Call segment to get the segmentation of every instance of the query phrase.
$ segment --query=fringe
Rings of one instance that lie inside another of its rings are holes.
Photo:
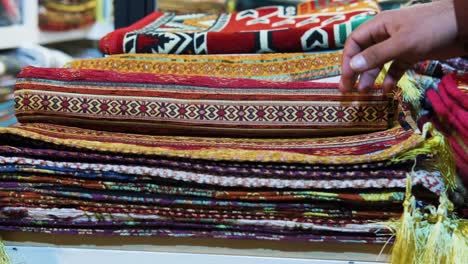
[[[395,163],[407,160],[412,160],[416,159],[420,155],[435,155],[436,160],[435,167],[440,171],[443,176],[446,188],[455,189],[456,187],[457,178],[456,174],[455,163],[449,143],[445,137],[439,132],[435,129],[431,123],[425,123],[423,130],[423,136],[428,139],[419,147],[409,151],[392,159]]]
[[[0,264],[9,264],[11,263],[9,258],[6,252],[5,247],[2,241],[0,239]]]

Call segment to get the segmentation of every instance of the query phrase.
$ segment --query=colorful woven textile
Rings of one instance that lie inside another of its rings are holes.
[[[468,73],[468,58],[466,57],[460,57],[458,58],[454,58],[446,60],[445,62],[453,67],[459,72]]]
[[[18,76],[15,92],[17,116],[21,122],[45,121],[75,126],[94,127],[97,123],[101,129],[126,132],[168,134],[234,136],[248,135],[266,137],[282,137],[302,135],[339,134],[383,130],[389,127],[394,121],[396,103],[390,95],[384,95],[382,89],[376,89],[366,96],[357,93],[341,94],[337,84],[326,84],[301,82],[287,83],[237,79],[215,78],[192,76],[158,75],[139,73],[119,73],[107,71],[63,69],[50,69],[29,67],[23,70]]]
[[[267,201],[263,201],[263,197],[256,195],[254,191],[245,197],[238,195],[233,191],[227,191],[226,195],[215,198],[190,195],[174,192],[170,195],[162,195],[140,192],[127,192],[115,190],[94,190],[83,187],[76,188],[50,184],[22,183],[11,181],[6,181],[1,185],[0,198],[4,205],[48,208],[51,212],[55,208],[78,208],[85,209],[91,213],[134,213],[154,215],[192,218],[203,216],[218,220],[232,217],[238,219],[283,219],[290,220],[297,218],[304,222],[317,223],[332,221],[339,222],[345,220],[362,221],[368,219],[387,219],[391,217],[398,217],[401,212],[401,204],[405,194],[400,191],[387,192],[359,193],[341,192],[343,193],[323,192],[309,197],[300,195],[266,196]],[[424,205],[428,204],[420,202]]]
[[[119,29],[103,37],[100,42],[101,50],[107,54],[133,53],[210,54],[249,53],[300,52],[339,48],[343,46],[347,36],[362,23],[372,18],[378,11],[378,4],[372,0],[364,0],[352,4],[311,11],[307,5],[292,7],[273,6],[247,10],[231,14],[211,15],[206,14],[178,15],[168,13],[154,12],[136,23],[126,28]]]
[[[403,178],[411,168],[414,162],[401,162],[393,165],[391,161],[355,164],[327,165],[287,164],[267,164],[259,163],[227,162],[218,161],[212,162],[204,160],[184,159],[171,159],[159,157],[139,157],[124,155],[95,153],[84,150],[64,150],[63,147],[58,150],[53,145],[42,142],[28,140],[28,147],[20,147],[0,146],[0,155],[7,157],[24,157],[38,159],[49,159],[55,161],[66,161],[71,162],[75,161],[95,163],[132,165],[149,166],[155,166],[157,167],[219,175],[235,175],[238,177],[253,177],[270,178],[293,179],[352,179],[367,178],[371,179],[392,177],[397,178]],[[9,144],[17,143],[18,138],[14,138],[10,136],[4,138],[9,140]],[[136,179],[131,175],[126,175],[124,179]],[[44,149],[45,146],[51,147],[48,149]],[[68,172],[73,172],[73,170],[65,170]],[[86,175],[93,175],[88,172]]]
[[[412,170],[408,163],[390,161],[423,143],[422,137],[399,127],[383,132],[335,138],[305,139],[238,139],[174,137],[111,133],[46,124],[35,123],[0,129],[0,138],[9,144],[0,148],[0,201],[3,206],[0,212],[0,230],[38,231],[48,233],[79,233],[142,236],[181,236],[312,241],[313,238],[325,241],[364,243],[386,243],[391,236],[391,232],[378,222],[399,216],[406,183],[405,172]],[[437,171],[416,170],[411,174],[413,185],[423,188],[419,203],[426,206],[445,188]],[[380,162],[388,162],[376,166],[357,162]],[[333,149],[334,159],[328,158]],[[228,236],[229,232],[234,232],[237,236]]]
[[[343,165],[388,161],[401,155],[423,144],[424,140],[422,136],[398,127],[384,131],[352,136],[321,138],[280,139],[245,139],[194,137],[154,136],[98,131],[50,124],[32,123],[26,123],[14,127],[0,128],[0,134],[11,143],[15,137],[19,137],[21,141],[30,144],[34,141],[41,141],[41,144],[48,143],[67,147],[122,154],[156,155],[166,157],[214,160],[212,161],[271,162],[336,165],[335,169]]]
[[[442,80],[436,89],[429,89],[426,93],[429,105],[425,106],[431,110],[428,119],[435,124],[440,131],[444,132],[450,142],[457,165],[459,174],[462,178],[466,185],[468,185],[468,169],[467,171],[468,158],[468,75],[458,77],[455,75],[447,75]]]
[[[256,1],[248,0],[231,0],[230,5],[234,6],[233,11],[243,11],[243,10],[256,8],[268,6],[277,6],[294,7],[298,6],[311,11],[324,9],[339,6],[346,4],[360,3],[362,0],[316,0],[312,1],[308,0],[254,0]],[[234,2],[234,4],[231,3]]]
[[[80,69],[109,70],[121,72],[132,72],[194,76],[242,78],[276,81],[306,81],[339,75],[341,72],[341,51],[332,51],[334,52],[258,54],[244,55],[190,55],[138,54],[112,55],[102,59],[89,59],[75,60],[69,64],[69,68]]]
[[[413,68],[417,73],[429,76],[440,79],[445,75],[452,74],[463,74],[468,72],[468,61],[459,57],[458,59],[454,59],[445,61],[430,60],[421,62],[414,65]]]
[[[404,188],[406,185],[406,175],[403,177],[388,178],[384,177],[378,178],[368,178],[365,182],[360,179],[348,179],[344,178],[340,179],[286,179],[255,177],[238,177],[234,174],[226,175],[218,175],[155,167],[123,165],[99,164],[91,163],[69,162],[61,162],[37,159],[31,159],[20,157],[4,157],[0,156],[0,163],[13,165],[13,170],[6,168],[8,172],[34,172],[37,168],[44,172],[62,172],[55,175],[69,175],[77,177],[92,178],[96,178],[106,180],[125,179],[127,175],[144,180],[152,180],[156,178],[167,180],[175,180],[189,183],[218,185],[224,187],[244,187],[259,188],[264,187],[281,189],[285,188],[296,189],[341,189],[352,188],[356,189],[371,188]],[[427,179],[434,173],[422,171],[419,173],[415,173],[413,181],[416,184],[421,183],[425,185],[435,193],[440,193],[443,188],[442,182],[435,182]],[[433,177],[436,178],[441,178],[440,174]],[[0,167],[0,172],[4,169]],[[68,170],[73,167],[73,171]],[[61,168],[68,168],[64,170]]]
[[[425,143],[422,136],[398,126],[389,130],[360,135],[310,139],[251,139],[157,136],[107,132],[42,123],[26,123],[12,127],[0,128],[0,143],[8,142],[0,148],[0,230],[53,233],[135,236],[204,237],[208,238],[253,239],[366,243],[387,243],[393,234],[380,222],[399,217],[407,180],[406,175],[410,173],[413,185],[418,189],[418,206],[430,205],[445,188],[440,173],[423,165],[432,163],[430,156],[420,157],[416,170],[403,156]]]

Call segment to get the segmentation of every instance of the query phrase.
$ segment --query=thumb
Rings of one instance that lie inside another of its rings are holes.
[[[381,67],[386,63],[393,60],[398,58],[403,55],[408,53],[411,49],[410,41],[408,41],[408,37],[404,37],[399,34],[391,37],[384,41],[371,46],[361,52],[353,57],[350,62],[350,65],[353,71],[358,72],[363,72],[372,69]]]

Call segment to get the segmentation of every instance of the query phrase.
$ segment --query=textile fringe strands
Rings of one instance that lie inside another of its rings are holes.
[[[392,252],[392,257],[391,262],[394,264],[419,264],[423,263],[438,264],[460,264],[465,262],[468,257],[468,221],[455,219],[451,215],[453,206],[444,193],[440,197],[440,203],[438,208],[431,206],[424,209],[430,213],[422,213],[421,209],[416,207],[415,200],[411,193],[411,178],[408,177],[406,196],[404,204],[404,211],[400,220],[395,223],[389,223],[388,225],[396,230],[396,240]]]
[[[308,53],[284,53],[240,55],[186,55],[142,54],[115,55],[109,56],[103,59],[87,59],[75,60],[69,64],[69,68],[78,69],[108,70],[122,72],[185,75],[191,76],[224,77],[237,78],[241,76],[243,78],[274,81],[306,81],[339,75],[341,72],[341,51],[334,51],[332,52]]]
[[[0,264],[10,264],[10,260],[6,252],[5,247],[0,237]]]

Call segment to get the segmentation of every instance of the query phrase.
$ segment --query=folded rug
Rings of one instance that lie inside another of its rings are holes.
[[[430,89],[426,91],[427,102],[425,106],[429,113],[425,118],[434,123],[439,130],[444,133],[450,143],[457,163],[458,173],[465,184],[468,184],[468,173],[466,165],[468,161],[468,95],[466,87],[468,86],[468,75],[458,76],[454,74],[444,76],[436,89]]]
[[[316,50],[342,48],[348,35],[362,23],[372,18],[379,10],[377,3],[373,0],[364,0],[355,3],[319,10],[309,10],[307,3],[294,7],[273,6],[246,10],[231,14],[211,15],[205,14],[177,15],[169,13],[154,12],[131,26],[113,31],[100,40],[100,49],[107,54],[134,53],[212,54],[247,53],[300,52]]]
[[[165,74],[193,76],[243,78],[276,81],[305,81],[335,76],[341,74],[341,51],[334,51],[330,52],[294,53],[251,54],[237,55],[194,55],[150,54],[134,54],[112,55],[102,59],[87,59],[75,60],[69,64],[69,68],[80,69],[107,70],[122,72]]]
[[[41,68],[27,67],[19,74],[15,90],[17,116],[22,123],[44,121],[76,126],[91,127],[112,131],[153,134],[172,134],[193,135],[283,137],[311,135],[332,135],[384,130],[391,126],[395,119],[396,103],[392,95],[383,93],[382,88],[377,88],[365,95],[354,92],[343,95],[338,88],[338,84],[328,84],[305,82],[272,82],[252,80],[189,76],[159,75],[140,73],[120,73],[107,71]]]
[[[231,162],[185,159],[178,158],[174,159],[158,157],[150,157],[116,154],[111,154],[92,152],[82,149],[78,151],[64,150],[53,145],[30,141],[27,147],[22,147],[18,141],[8,136],[3,137],[9,141],[9,146],[0,145],[0,155],[7,157],[18,157],[53,161],[82,162],[139,166],[149,166],[224,176],[231,175],[238,177],[253,177],[287,179],[315,179],[319,180],[330,179],[350,179],[402,178],[411,170],[414,162],[400,162],[394,165],[391,161],[355,164],[328,165],[288,164]],[[26,166],[0,166],[2,172],[22,171],[27,172],[33,168]],[[73,168],[54,168],[55,173],[63,175],[69,175],[77,173]],[[118,179],[136,179],[130,175],[120,177],[113,173],[109,173],[108,177],[114,177]],[[45,165],[36,165],[43,171],[50,170],[51,166]],[[88,170],[85,174],[92,177],[93,173]],[[49,149],[43,149],[48,145]],[[106,173],[100,171],[100,175]],[[6,142],[0,141],[3,145]]]
[[[6,182],[1,186],[0,195],[1,203],[18,206],[32,206],[48,208],[52,211],[58,208],[86,208],[91,212],[109,213],[113,212],[128,213],[143,213],[154,215],[174,216],[193,215],[206,213],[226,215],[226,211],[232,211],[227,215],[235,215],[239,218],[251,218],[254,214],[260,219],[277,219],[287,217],[316,220],[331,219],[337,220],[344,219],[360,220],[377,219],[387,219],[391,217],[398,217],[401,213],[401,203],[404,198],[403,190],[389,191],[369,191],[360,193],[350,192],[323,192],[315,194],[315,199],[307,199],[300,195],[279,196],[275,199],[271,198],[266,201],[252,195],[241,200],[229,192],[230,197],[221,196],[217,198],[173,195],[159,195],[136,192],[130,193],[119,191],[99,191],[84,189],[59,187],[52,185],[35,188],[32,184],[20,184],[16,182]],[[420,202],[423,207],[428,204]]]
[[[15,170],[10,170],[9,172],[21,173],[26,172],[43,174],[47,172],[59,179],[68,171],[70,176],[104,180],[122,180],[127,176],[132,176],[140,180],[144,180],[153,182],[158,180],[169,181],[177,181],[190,184],[198,184],[213,185],[223,187],[259,188],[294,189],[341,189],[352,188],[356,189],[373,188],[404,188],[406,185],[406,174],[389,178],[384,177],[361,179],[287,179],[256,177],[255,176],[245,177],[239,177],[235,174],[225,175],[218,175],[206,173],[200,173],[156,167],[105,164],[93,163],[67,162],[60,162],[38,159],[31,159],[19,157],[4,157],[0,156],[0,164],[7,164],[15,166]],[[417,183],[421,182],[425,183],[429,181],[421,175],[441,174],[437,172],[431,173],[424,171],[414,176],[413,182]],[[158,187],[151,184],[137,184],[133,187],[156,191]],[[443,188],[438,184],[432,184],[427,188],[432,189],[436,193],[440,193]],[[111,182],[102,182],[95,185],[111,184]],[[126,182],[129,189],[133,184]],[[82,181],[83,185],[88,182]],[[127,182],[132,179],[125,179]],[[29,178],[31,181],[35,178]]]
[[[399,126],[383,131],[359,135],[337,137],[319,138],[277,139],[248,139],[168,136],[153,136],[100,131],[41,123],[28,123],[10,127],[0,128],[1,138],[11,143],[15,141],[24,146],[31,146],[36,141],[38,145],[50,144],[55,147],[80,149],[121,154],[157,155],[163,157],[201,159],[215,161],[268,162],[335,165],[336,166],[387,161],[394,159],[401,160],[414,159],[414,156],[403,159],[398,158],[408,152],[424,144],[426,140],[420,135],[411,130],[406,130]]]

